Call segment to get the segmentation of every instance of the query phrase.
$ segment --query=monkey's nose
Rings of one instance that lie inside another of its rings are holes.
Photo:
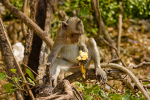
[[[74,42],[74,44],[78,44],[79,41],[78,40]]]

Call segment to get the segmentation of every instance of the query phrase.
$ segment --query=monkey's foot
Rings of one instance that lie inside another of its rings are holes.
[[[81,70],[82,76],[85,80],[85,72],[86,72],[84,67],[81,63]]]
[[[100,68],[96,68],[96,75],[97,79],[99,76],[103,82],[106,83],[107,81],[107,75],[105,71],[104,71]]]

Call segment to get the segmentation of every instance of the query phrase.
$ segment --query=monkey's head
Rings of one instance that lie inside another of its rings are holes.
[[[84,35],[84,28],[82,20],[81,20],[77,17],[73,17],[69,18],[65,23],[63,20],[62,25],[62,30],[65,35],[66,35],[66,39],[68,43],[74,43],[72,44],[77,43],[78,43],[80,38],[83,33]]]

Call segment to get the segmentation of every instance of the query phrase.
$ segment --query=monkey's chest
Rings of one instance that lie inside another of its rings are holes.
[[[59,58],[60,57],[67,60],[68,61],[74,63],[78,63],[78,60],[77,62],[76,58],[79,54],[79,49],[77,45],[75,44],[70,44],[65,46],[60,50],[59,54]]]

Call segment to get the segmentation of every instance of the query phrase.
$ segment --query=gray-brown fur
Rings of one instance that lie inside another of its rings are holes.
[[[107,76],[105,72],[101,69],[100,62],[99,52],[98,51],[95,40],[92,38],[87,38],[84,34],[84,27],[82,22],[83,21],[76,17],[72,17],[67,20],[69,21],[63,22],[62,21],[62,25],[58,30],[58,32],[56,36],[54,45],[51,53],[49,56],[48,63],[51,63],[52,65],[51,71],[52,75],[55,80],[54,81],[54,85],[58,84],[57,83],[57,78],[61,70],[62,71],[68,71],[75,72],[80,70],[80,68],[78,68],[72,69],[71,67],[77,64],[81,63],[76,60],[76,58],[79,54],[80,49],[81,50],[85,52],[88,52],[88,61],[84,64],[85,68],[89,68],[87,67],[89,66],[91,61],[93,60],[95,65],[96,71],[96,75],[102,76],[101,77],[104,82],[108,81],[107,80]]]

